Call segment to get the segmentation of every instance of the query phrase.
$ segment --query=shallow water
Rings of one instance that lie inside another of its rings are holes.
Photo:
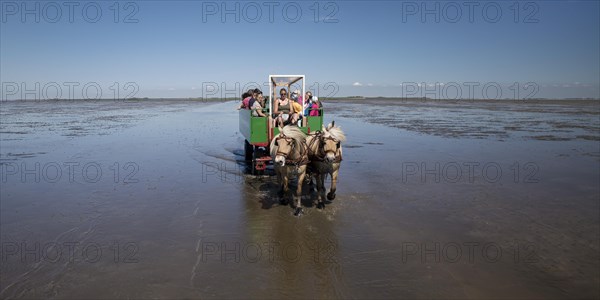
[[[322,212],[310,204],[317,195],[306,191],[304,215],[295,218],[290,207],[277,204],[275,178],[244,175],[242,136],[238,132],[236,102],[208,103],[179,101],[119,102],[4,102],[0,107],[1,217],[2,261],[0,289],[1,298],[251,298],[599,298],[600,202],[600,112],[597,106],[536,104],[448,103],[373,104],[366,107],[360,103],[340,102],[325,121],[335,120],[348,134],[336,197]]]

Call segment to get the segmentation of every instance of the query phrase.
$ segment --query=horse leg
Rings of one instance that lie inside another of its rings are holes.
[[[318,180],[318,173],[315,172],[317,171],[312,171],[314,172],[310,174],[309,183],[309,189],[312,193],[313,190],[315,190],[318,192],[317,184]]]
[[[316,189],[317,193],[317,198],[316,202],[314,201],[313,200],[313,204],[318,204],[319,200],[319,188],[318,190],[319,184],[319,178],[318,173],[317,173],[313,171],[313,172],[310,176],[309,190],[312,194],[313,189],[317,188]],[[315,187],[315,183],[313,183],[313,176],[316,181],[316,185]]]
[[[314,174],[314,170],[309,170],[308,166],[307,169],[305,177],[305,181],[309,186],[309,191],[313,191],[312,190],[314,187],[313,178]]]
[[[277,184],[279,186],[278,197],[281,198],[283,197],[283,190],[282,179],[281,172],[280,170],[276,170],[276,174]]]
[[[302,212],[302,206],[301,202],[302,196],[302,187],[304,180],[304,179],[306,172],[306,166],[303,166],[298,168],[298,182],[296,191],[295,196],[296,194],[296,209],[294,215],[299,216]]]
[[[322,209],[325,207],[325,200],[324,202],[325,196],[325,188],[324,181],[325,175],[323,174],[318,173],[316,181],[317,181],[317,187],[318,201],[317,208]]]
[[[278,193],[280,205],[287,205],[288,203],[286,196],[288,188],[287,187],[287,178],[288,177],[283,174],[284,170],[280,169],[277,173],[277,178],[280,189]]]
[[[336,196],[336,188],[339,170],[339,168],[335,168],[333,172],[331,173],[332,177],[332,182],[330,191],[327,195],[327,199],[330,200],[334,200]]]
[[[282,183],[284,199],[288,197],[289,191],[289,179],[288,175],[286,171],[284,171],[284,173],[282,176]],[[287,204],[287,201],[286,202]]]

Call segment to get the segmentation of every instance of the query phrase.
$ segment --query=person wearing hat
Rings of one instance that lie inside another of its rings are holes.
[[[293,93],[292,95],[292,99],[296,101],[292,103],[295,113],[297,113],[296,118],[292,123],[297,125],[298,119],[302,119],[302,115],[306,115],[304,114],[300,114],[304,109],[303,97],[302,96],[300,90],[296,89]]]
[[[321,104],[317,96],[313,96],[315,97],[312,97],[310,107],[310,112],[309,116],[319,116],[320,114],[319,109],[321,106]]]
[[[301,112],[304,108],[304,103],[303,98],[300,91],[301,90],[295,89],[291,96],[292,100],[296,101],[301,107],[300,111],[297,112]]]

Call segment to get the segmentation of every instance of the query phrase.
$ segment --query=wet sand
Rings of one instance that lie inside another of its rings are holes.
[[[306,190],[304,215],[294,218],[292,208],[278,204],[274,178],[247,176],[243,161],[243,138],[238,132],[236,102],[207,103],[188,101],[115,102],[111,101],[3,102],[0,107],[1,224],[2,256],[0,276],[0,298],[14,298],[378,298],[600,298],[600,106],[598,102],[424,101],[353,100],[326,102],[326,121],[335,120],[348,134],[336,197],[322,212],[310,204],[316,195]]]

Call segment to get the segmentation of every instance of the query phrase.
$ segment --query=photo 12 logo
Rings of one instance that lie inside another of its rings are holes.
[[[36,162],[21,162],[20,164],[13,162],[2,162],[0,165],[0,181],[3,183],[11,182],[32,183],[30,182],[38,183],[42,182],[49,183],[56,183],[65,180],[71,183],[97,183],[104,177],[102,176],[110,173],[113,183],[124,183],[126,184],[137,183],[140,181],[135,177],[139,170],[139,164],[132,162],[121,163],[117,162],[107,166],[96,162],[79,163],[81,162],[66,162],[62,163],[56,162],[48,162],[44,163]]]
[[[477,99],[490,100],[508,99],[515,100],[521,100],[534,99],[540,90],[540,86],[535,82],[515,82],[508,84],[503,84],[496,82],[436,82],[432,83],[420,82],[401,82],[401,98],[424,98],[438,100],[442,99],[447,100]]]
[[[339,23],[338,17],[339,7],[336,2],[289,2],[267,1],[262,2],[244,1],[222,1],[220,2],[202,2],[202,23],[215,22],[252,23],[265,22],[272,23],[279,22],[296,23],[305,19],[317,23]]]
[[[49,82],[45,83],[39,82],[28,83],[24,82],[1,82],[0,101],[19,100],[31,100],[35,101],[44,100],[94,100],[107,99],[120,100],[133,99],[139,91],[139,87],[137,83],[133,82],[124,82],[126,83],[115,82],[103,85],[97,82]]]
[[[101,244],[94,242],[50,242],[46,243],[22,241],[23,242],[3,242],[1,245],[1,262],[4,264],[8,262],[18,262],[26,264],[43,262],[50,263],[73,263],[77,262],[94,263],[101,261],[103,258],[114,263],[135,263],[139,262],[138,255],[139,248],[136,242],[131,242],[121,243],[116,241],[109,244]]]
[[[329,241],[322,241],[311,243],[283,243],[271,241],[265,242],[252,242],[248,243],[238,242],[218,242],[198,241],[196,251],[200,254],[199,258],[202,263],[217,261],[221,263],[257,263],[261,261],[266,262],[273,262],[282,261],[290,263],[297,263],[303,258],[308,260],[312,260],[316,263],[336,263],[335,257],[338,247],[336,243]]]
[[[65,1],[61,2],[49,1],[2,1],[0,7],[0,18],[2,23],[12,22],[31,23],[54,23],[63,22],[74,23],[78,22],[93,23],[97,23],[103,21],[118,23],[138,23],[139,6],[136,2],[106,1],[95,2]]]
[[[417,182],[422,184],[430,182],[439,183],[454,183],[463,182],[474,183],[477,179],[487,183],[496,183],[502,180],[503,176],[511,179],[515,183],[539,183],[539,166],[533,162],[526,162],[522,163],[517,161],[507,166],[496,162],[472,162],[402,162],[401,169],[401,177],[402,183],[412,183]]]
[[[519,263],[531,264],[539,262],[539,248],[537,244],[527,241],[517,241],[501,244],[494,242],[487,241],[483,242],[476,241],[460,242],[448,241],[450,242],[433,241],[435,242],[402,242],[401,247],[402,262],[405,263],[415,262],[424,264],[435,263],[461,263],[463,262],[471,264],[483,262],[484,263],[496,263],[502,261],[511,261],[516,264]]]
[[[204,100],[215,99],[223,101],[234,99],[240,99],[242,94],[247,91],[257,88],[262,91],[264,96],[269,96],[270,84],[267,82],[248,82],[244,83],[238,82],[229,83],[225,82],[202,82],[201,95],[201,99]],[[327,82],[323,83],[319,82],[314,82],[310,83],[306,82],[304,87],[306,92],[310,91],[314,96],[321,97],[335,97],[339,91],[339,85],[335,82]],[[301,90],[303,86],[298,84],[296,85],[292,85],[291,90]]]
[[[504,19],[516,23],[540,23],[539,17],[540,7],[538,3],[530,1],[526,2],[522,1],[502,1],[498,2],[494,1],[464,1],[460,2],[450,1],[401,1],[401,17],[402,23],[414,22],[427,23],[454,23],[463,22],[474,23],[479,22],[492,23],[496,23],[500,22]]]

